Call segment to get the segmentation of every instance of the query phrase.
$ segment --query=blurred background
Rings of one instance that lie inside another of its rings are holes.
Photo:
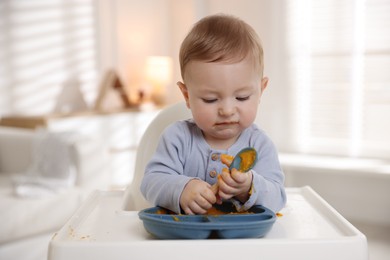
[[[80,81],[82,98],[91,109],[99,94],[99,85],[107,70],[114,69],[119,75],[130,99],[137,99],[140,92],[150,95],[154,89],[150,85],[152,75],[147,75],[147,64],[151,57],[160,56],[167,58],[166,64],[169,75],[165,79],[162,91],[166,95],[165,104],[173,103],[182,99],[175,83],[180,79],[178,53],[181,42],[193,24],[206,15],[223,12],[238,16],[254,27],[263,41],[265,52],[265,73],[270,79],[270,84],[263,98],[259,122],[273,138],[281,151],[338,155],[353,157],[389,158],[390,152],[390,119],[390,77],[388,70],[390,63],[390,36],[387,29],[390,24],[388,1],[375,0],[359,1],[282,1],[256,1],[202,0],[198,1],[152,0],[141,1],[43,0],[26,1],[20,0],[2,0],[0,4],[0,116],[11,114],[46,114],[55,111],[65,83],[72,79]]]
[[[78,117],[71,123],[56,122],[50,126],[52,130],[78,130],[96,134],[112,154],[110,164],[121,170],[111,178],[112,187],[123,188],[131,181],[137,143],[147,125],[162,107],[183,100],[175,82],[181,80],[178,59],[178,54],[181,42],[194,23],[205,16],[217,13],[226,13],[240,17],[256,30],[263,42],[265,54],[265,74],[271,80],[262,98],[257,123],[266,131],[276,144],[285,173],[287,186],[311,186],[345,216],[372,237],[371,248],[380,249],[372,253],[372,259],[379,259],[384,249],[388,249],[390,238],[380,230],[389,230],[390,201],[390,30],[390,2],[385,0],[329,0],[323,1],[293,0],[145,0],[141,1],[129,0],[0,0],[0,117],[20,116],[28,117],[64,114],[71,118],[71,113],[88,112],[88,117]],[[120,98],[112,94],[105,106],[97,106],[106,90],[110,75],[120,79],[120,84],[112,84],[114,89],[120,88]],[[109,114],[110,119],[97,124],[90,117],[102,117],[102,111]]]

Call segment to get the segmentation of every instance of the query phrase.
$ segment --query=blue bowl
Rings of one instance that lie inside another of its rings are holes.
[[[248,213],[241,213],[237,214],[234,206],[230,203],[214,206],[219,210],[228,214],[214,215],[190,215],[170,214],[169,211],[161,207],[154,207],[145,209],[139,212],[139,217],[143,222],[145,229],[154,236],[161,239],[196,239],[219,238],[231,239],[236,238],[257,238],[262,237],[269,231],[276,220],[275,214],[267,208],[262,206],[255,206],[248,210]],[[167,213],[161,214],[162,211]]]

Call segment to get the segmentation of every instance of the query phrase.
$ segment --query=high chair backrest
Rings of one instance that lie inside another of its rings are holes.
[[[172,123],[179,120],[187,119],[192,117],[191,111],[186,106],[185,102],[179,102],[179,103],[169,106],[163,109],[150,124],[142,137],[137,150],[135,169],[132,183],[127,188],[124,195],[122,208],[125,210],[140,210],[152,206],[144,198],[140,191],[140,186],[144,173],[145,167],[151,158],[155,151],[161,134],[166,127]]]

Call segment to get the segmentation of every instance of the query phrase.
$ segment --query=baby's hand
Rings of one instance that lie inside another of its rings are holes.
[[[251,188],[252,184],[252,172],[250,171],[245,173],[241,172],[236,169],[232,169],[229,173],[229,169],[224,168],[219,176],[218,180],[218,184],[219,188],[218,195],[223,199],[229,199],[235,197],[242,202],[246,202],[249,197],[249,192]],[[227,156],[221,156],[221,161],[229,167],[233,159],[234,158]]]
[[[185,187],[181,195],[180,200],[180,205],[184,212],[191,215],[196,214],[205,214],[209,208],[211,208],[213,204],[217,202],[216,196],[211,189],[211,185],[204,181],[198,179],[194,179],[189,181]]]

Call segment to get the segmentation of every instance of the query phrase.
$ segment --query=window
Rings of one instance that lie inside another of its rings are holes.
[[[96,93],[97,59],[95,5],[93,0],[1,0],[0,6],[0,113],[12,113],[37,114],[51,112],[55,106],[58,97],[62,90],[65,81],[76,78],[80,83],[84,97],[87,102],[95,98]]]
[[[303,153],[342,155],[354,157],[375,157],[390,158],[390,19],[390,2],[386,0],[352,0],[340,1],[336,0],[320,1],[301,0],[287,2],[287,38],[289,78],[295,95],[293,105],[297,150]]]

